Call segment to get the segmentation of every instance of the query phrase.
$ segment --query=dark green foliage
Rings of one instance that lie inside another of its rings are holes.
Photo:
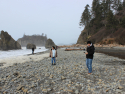
[[[103,36],[105,36],[104,38],[111,37],[111,38],[114,37],[115,32],[119,30],[120,27],[125,28],[125,0],[121,1],[123,0],[94,0],[92,1],[92,5],[91,9],[89,9],[89,5],[86,5],[84,12],[82,14],[80,24],[81,26],[85,26],[85,32],[80,35],[86,37],[86,42],[88,38],[92,39],[91,41],[93,40],[94,42],[98,42],[104,39],[103,38]],[[102,33],[103,35],[101,35]],[[99,41],[98,39],[99,37]],[[84,34],[85,33],[87,34]]]
[[[86,29],[91,27],[96,26],[96,30],[106,25],[107,28],[113,28],[111,27],[115,28],[117,27],[116,24],[117,26],[119,22],[120,24],[120,19],[118,23],[118,21],[115,17],[114,13],[112,12],[117,11],[117,13],[122,10],[123,10],[123,7],[125,7],[125,0],[122,2],[120,1],[122,0],[93,0],[92,5],[91,11],[90,13],[89,6],[90,5],[86,5],[85,9],[81,17],[81,20],[80,25],[85,25],[85,27]],[[105,20],[106,24],[102,23],[103,20]],[[124,19],[122,23],[122,24],[124,23]],[[90,30],[89,32],[91,32]]]
[[[119,11],[123,10],[123,7],[121,3],[118,8],[118,12]]]
[[[107,22],[108,20],[107,27],[109,29],[113,27],[114,29],[115,27],[118,23],[118,22],[113,14],[114,13],[110,10],[107,17]]]
[[[122,19],[121,24],[125,29],[125,15]]]
[[[125,8],[125,0],[123,0],[123,8]]]
[[[88,3],[85,7],[85,9],[83,13],[82,13],[80,25],[82,26],[85,25],[85,28],[88,28],[89,24],[91,20],[90,9],[89,11],[89,6]],[[89,35],[89,30],[87,34]]]
[[[83,13],[82,13],[80,25],[83,25],[88,26],[91,19],[90,10],[89,11],[89,7],[88,3],[85,7],[85,9]]]
[[[94,18],[96,18],[98,14],[99,8],[98,10],[100,3],[99,5],[100,0],[93,0],[92,7],[92,13]]]

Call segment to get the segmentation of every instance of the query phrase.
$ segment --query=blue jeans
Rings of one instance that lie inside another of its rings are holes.
[[[51,62],[53,65],[53,59],[55,64],[56,62],[56,61],[55,57],[52,57]]]
[[[86,65],[88,69],[88,72],[91,73],[92,73],[92,60],[94,59],[91,59],[87,58],[86,61]]]

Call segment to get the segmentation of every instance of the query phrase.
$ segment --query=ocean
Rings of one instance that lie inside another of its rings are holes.
[[[0,51],[0,59],[3,59],[12,57],[21,56],[29,54],[33,53],[32,52],[32,50],[30,49],[26,49],[26,47],[22,47],[22,49],[18,50],[12,50],[4,51]],[[46,51],[49,50],[44,47],[37,47],[34,52],[35,53]]]

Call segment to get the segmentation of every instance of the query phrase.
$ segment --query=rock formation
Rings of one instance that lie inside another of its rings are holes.
[[[32,44],[28,43],[30,44],[27,44],[26,48],[28,49],[32,49],[32,48],[36,49],[36,45]]]
[[[86,37],[86,30],[83,30],[79,36],[78,41],[77,39],[77,44],[85,44],[86,40],[87,42]]]
[[[10,36],[7,32],[1,31],[0,38],[1,38],[0,41],[0,50],[8,50],[21,49],[21,45]]]
[[[44,37],[44,34],[40,35],[34,35],[30,36],[23,34],[25,35],[21,38],[17,40],[21,46],[22,46],[26,47],[28,43],[35,44],[37,46],[45,46],[45,44],[47,40],[47,36],[45,35]]]
[[[46,42],[45,47],[47,48],[51,48],[52,46],[56,46],[52,39],[48,39]]]

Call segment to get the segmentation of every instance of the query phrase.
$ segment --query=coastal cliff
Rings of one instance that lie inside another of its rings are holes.
[[[111,2],[103,1],[104,2],[99,1],[97,2],[94,0],[92,1],[92,5],[91,9],[89,5],[86,5],[84,12],[82,14],[80,22],[80,26],[84,26],[86,27],[82,30],[80,35],[77,41],[77,44],[87,44],[85,43],[89,40],[93,42],[93,43],[100,44],[116,44],[125,45],[125,13],[125,1],[121,2],[118,4],[116,4],[115,0]]]

